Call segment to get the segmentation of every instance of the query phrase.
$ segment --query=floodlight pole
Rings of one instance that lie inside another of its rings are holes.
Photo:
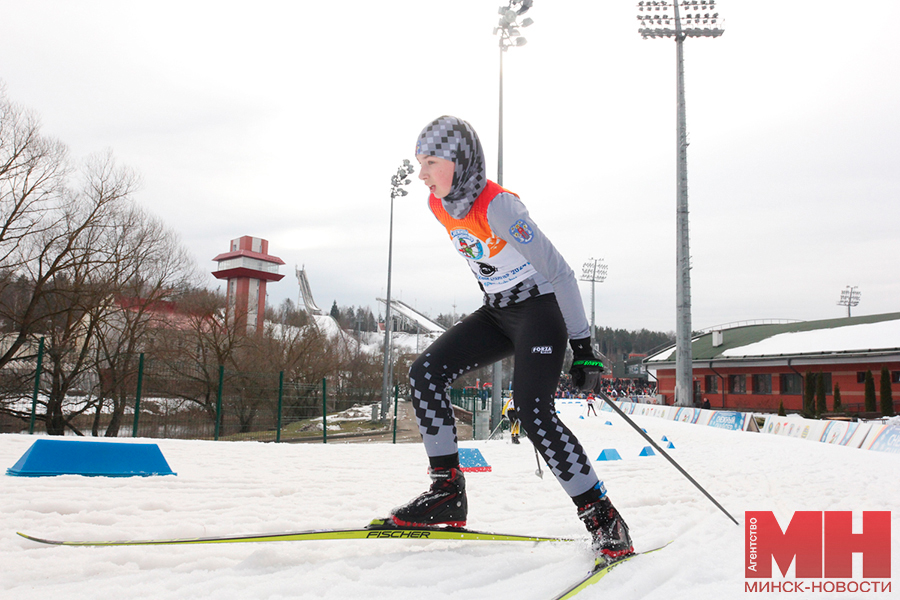
[[[689,230],[687,171],[687,141],[684,85],[683,42],[686,37],[718,37],[725,31],[717,25],[718,13],[689,13],[685,18],[687,28],[683,27],[678,0],[671,3],[664,0],[655,2],[638,2],[640,27],[639,31],[644,39],[659,37],[674,37],[676,44],[676,227],[677,238],[676,257],[676,371],[675,404],[688,406],[693,404],[692,343]],[[715,0],[681,0],[681,5],[688,10],[701,11],[715,10]],[[674,8],[674,19],[667,14],[669,7]],[[674,29],[668,26],[674,21]]]
[[[604,282],[607,275],[608,267],[603,261],[603,259],[597,259],[591,258],[583,264],[581,280],[591,282],[591,328],[590,335],[592,347],[596,350],[595,317],[595,284]]]
[[[399,196],[405,196],[408,192],[402,187],[408,185],[411,181],[406,177],[414,172],[414,167],[408,159],[404,159],[402,166],[398,168],[397,172],[391,179],[392,186],[391,193],[389,239],[388,269],[386,295],[384,352],[382,397],[380,419],[385,422],[388,418],[390,403],[390,392],[392,385],[392,327],[391,292],[393,218],[394,199]]]
[[[509,0],[508,6],[500,6],[498,12],[501,16],[498,26],[494,28],[494,34],[499,34],[499,94],[497,179],[496,184],[503,186],[503,55],[510,46],[523,46],[527,40],[523,37],[518,37],[518,17],[531,8],[534,0]],[[493,364],[491,416],[489,431],[500,422],[502,415],[502,361],[498,361]],[[526,17],[520,25],[527,28],[533,23],[532,19]]]
[[[675,0],[676,50],[676,85],[677,123],[676,146],[677,163],[676,170],[677,206],[676,299],[676,404],[687,406],[693,405],[691,295],[690,276],[689,221],[687,179],[687,149],[686,116],[684,88],[683,42],[685,37],[681,31],[678,7],[678,0]]]
[[[857,286],[847,286],[845,290],[841,292],[841,296],[839,302],[836,304],[843,306],[847,306],[847,315],[849,319],[851,316],[851,307],[855,307],[859,304],[861,292],[859,291]]]

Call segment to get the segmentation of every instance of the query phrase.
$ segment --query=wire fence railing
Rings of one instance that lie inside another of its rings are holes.
[[[65,420],[66,433],[112,437],[129,437],[269,441],[273,442],[317,440],[326,441],[329,435],[363,433],[386,428],[384,421],[377,421],[370,406],[381,401],[380,389],[354,388],[339,380],[324,378],[313,383],[289,379],[284,372],[254,372],[229,369],[221,365],[210,366],[153,361],[142,354],[129,363],[129,368],[109,369],[100,371],[63,399],[60,408]],[[46,433],[52,384],[48,372],[34,376],[34,390],[29,402],[24,388],[17,399],[4,401],[7,407],[14,402],[18,407],[16,414],[30,413],[28,433]],[[328,423],[328,417],[355,408],[356,417]],[[16,430],[7,417],[4,430]]]

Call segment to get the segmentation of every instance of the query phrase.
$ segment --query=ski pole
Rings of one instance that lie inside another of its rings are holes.
[[[543,474],[540,461],[540,457],[537,449],[536,447],[534,448],[537,464],[537,469],[535,473],[538,477],[542,479],[543,478]]]
[[[505,420],[507,420],[505,415],[503,416],[502,416],[499,423],[498,424],[490,434],[488,440],[493,439],[498,430],[501,428]],[[501,438],[502,436],[502,431],[501,433]]]
[[[597,392],[612,409],[639,433],[643,437],[663,456],[696,487],[732,521],[737,525],[740,525],[738,521],[717,501],[666,452],[646,433],[631,419],[602,391]]]

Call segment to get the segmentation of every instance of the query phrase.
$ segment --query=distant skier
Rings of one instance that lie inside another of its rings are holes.
[[[586,416],[590,416],[590,413],[593,412],[594,416],[598,416],[595,405],[596,401],[593,393],[589,392],[586,399],[587,405],[587,411]]]
[[[510,424],[510,428],[511,440],[513,444],[520,444],[519,439],[521,427],[521,422],[518,416],[512,396],[510,396],[506,402],[503,409],[503,415],[506,417]]]
[[[466,121],[446,115],[428,124],[417,138],[416,157],[421,166],[419,177],[430,190],[428,206],[469,264],[484,294],[484,305],[442,335],[416,360],[409,371],[414,409],[430,465],[431,488],[405,505],[393,509],[390,516],[397,525],[464,526],[467,518],[465,480],[459,465],[456,425],[448,391],[453,380],[472,369],[488,365],[509,356],[515,356],[514,386],[517,410],[523,429],[572,500],[592,537],[598,563],[634,552],[627,525],[607,497],[606,489],[574,434],[556,416],[554,395],[564,360],[567,337],[575,355],[570,372],[574,386],[586,392],[595,390],[603,367],[591,348],[588,325],[574,272],[529,215],[519,197],[486,178],[484,153],[476,133]]]

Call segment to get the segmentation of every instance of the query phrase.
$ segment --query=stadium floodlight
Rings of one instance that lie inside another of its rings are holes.
[[[498,155],[496,184],[503,186],[503,54],[511,47],[525,46],[527,39],[519,35],[519,27],[528,27],[533,24],[533,20],[527,17],[518,22],[519,17],[529,10],[533,4],[533,0],[510,0],[506,6],[500,6],[498,10],[500,17],[498,24],[493,31],[494,36],[499,34],[499,107],[498,130]],[[502,362],[498,361],[493,366],[492,380],[493,380],[490,430],[501,421],[502,404],[501,399],[502,381]]]
[[[639,32],[643,38],[668,37],[682,38],[687,37],[717,37],[722,35],[724,31],[718,12],[709,12],[715,10],[715,0],[703,3],[688,0],[676,1],[663,0],[658,2],[640,1],[637,6],[638,10]],[[681,10],[691,11],[681,16]]]
[[[603,259],[597,259],[591,258],[583,264],[582,271],[581,281],[586,281],[591,283],[591,311],[590,334],[592,347],[594,347],[595,341],[595,284],[605,281],[609,267],[603,262]]]
[[[409,194],[403,187],[412,183],[408,177],[416,170],[409,159],[404,159],[402,164],[391,178],[391,193],[389,239],[388,272],[387,278],[385,324],[383,379],[381,411],[381,421],[387,420],[390,408],[393,370],[392,355],[392,332],[391,295],[392,249],[393,217],[394,199]]]
[[[687,142],[684,87],[683,42],[688,37],[720,37],[724,32],[723,26],[715,9],[715,0],[641,0],[637,6],[638,10],[639,32],[644,39],[674,38],[676,43],[676,96],[677,100],[676,169],[677,222],[676,285],[676,371],[675,402],[680,405],[693,405],[692,348],[689,231],[687,175]],[[681,10],[690,11],[682,15]]]
[[[837,304],[841,306],[847,306],[847,314],[848,318],[851,317],[851,307],[854,307],[858,305],[860,301],[861,293],[857,286],[848,286],[841,293],[840,299]]]
[[[527,27],[533,24],[532,18],[524,18],[520,25],[517,18],[528,11],[533,4],[533,0],[509,0],[509,5],[499,7],[498,11],[501,16],[498,25],[493,31],[494,35],[499,35],[500,60],[499,81],[499,125],[498,148],[497,184],[503,186],[503,54],[511,47],[524,46],[527,42],[526,38],[519,36],[519,27]]]

